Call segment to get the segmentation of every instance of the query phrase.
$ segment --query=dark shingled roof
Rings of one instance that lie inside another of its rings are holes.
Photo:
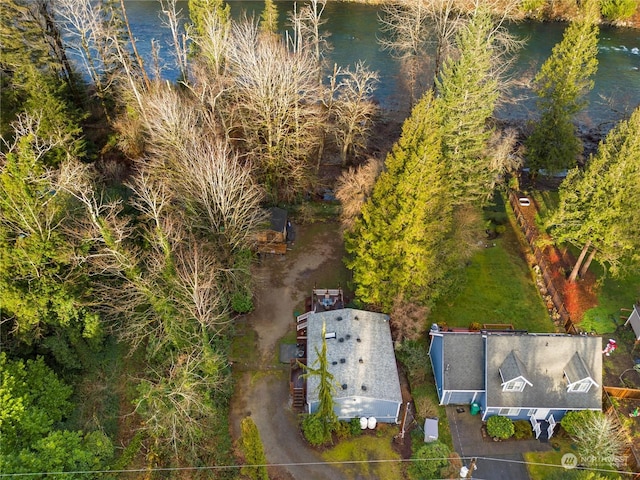
[[[452,390],[473,391],[484,390],[484,349],[482,336],[479,332],[473,333],[457,333],[451,334],[445,333],[443,336],[443,361],[444,371],[443,388],[446,390]]]
[[[566,375],[569,382],[572,383],[592,377],[591,376],[582,358],[577,351],[571,358],[571,359],[567,364],[564,369]]]
[[[502,375],[503,382],[508,382],[519,377],[523,377],[524,379],[528,380],[525,367],[520,360],[515,352],[512,350],[505,358],[505,359],[500,367],[500,371]]]
[[[315,366],[322,343],[322,324],[326,324],[326,334],[332,336],[327,341],[327,352],[328,370],[332,374],[337,385],[347,385],[334,393],[334,398],[353,397],[365,397],[375,399],[402,402],[402,397],[394,350],[391,335],[388,316],[384,314],[347,308],[310,314],[308,318],[307,330],[308,342],[307,353],[309,366]],[[318,392],[319,380],[317,376],[312,375],[307,378],[307,402],[318,401]],[[366,385],[366,390],[361,388]]]
[[[528,334],[524,335],[500,333],[487,335],[486,342],[487,361],[486,376],[487,406],[492,407],[575,409],[600,409],[602,404],[602,349],[600,337],[557,334]],[[499,370],[512,351],[516,351],[527,372],[527,378],[533,386],[526,386],[523,392],[503,392],[502,381]],[[564,375],[565,368],[575,356],[577,352],[582,360],[590,378],[597,383],[586,392],[567,392],[568,382]]]
[[[279,232],[284,232],[287,225],[287,217],[288,219],[287,211],[280,208],[274,207],[270,209],[270,229]]]

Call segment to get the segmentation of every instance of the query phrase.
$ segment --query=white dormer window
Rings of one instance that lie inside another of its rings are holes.
[[[521,392],[523,391],[525,386],[525,382],[521,380],[514,380],[503,385],[503,391],[508,392]]]
[[[572,384],[569,385],[567,391],[570,392],[588,392],[590,388],[593,383],[590,381],[587,381],[583,382],[579,382]]]

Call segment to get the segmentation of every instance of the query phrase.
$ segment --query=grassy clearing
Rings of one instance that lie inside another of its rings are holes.
[[[600,334],[613,333],[620,322],[620,308],[630,308],[640,296],[640,272],[630,275],[623,279],[604,278],[601,282],[597,287],[598,306],[586,311],[580,323],[580,328],[589,331],[594,331]],[[559,197],[557,192],[543,191],[536,191],[531,193],[535,198],[539,208],[539,225],[544,223],[549,217],[558,204]],[[604,277],[604,270],[597,262],[593,262],[589,269],[598,279]],[[579,252],[570,246],[576,258]]]
[[[609,333],[614,332],[618,324],[624,322],[619,318],[621,313],[620,309],[625,308],[630,309],[640,296],[640,272],[622,279],[615,279],[608,277],[602,282],[598,290],[598,306],[586,311],[580,326],[587,331],[594,330],[600,334]],[[602,270],[598,265],[594,265],[591,267],[596,275],[602,275]]]
[[[322,453],[322,458],[328,462],[361,462],[363,463],[343,464],[338,467],[344,474],[344,479],[371,478],[379,478],[392,480],[396,479],[400,480],[404,478],[402,471],[401,456],[392,448],[393,436],[398,433],[398,428],[394,426],[379,424],[375,435],[364,435],[342,441],[338,445]],[[371,462],[377,460],[398,460],[389,462]]]
[[[455,295],[439,302],[434,309],[430,317],[430,322],[456,327],[467,328],[472,322],[513,324],[516,329],[523,329],[533,332],[551,332],[555,330],[532,278],[529,268],[522,256],[520,243],[512,227],[509,226],[501,237],[492,242],[496,245],[479,251],[473,256],[470,264],[462,275],[463,285]]]
[[[245,321],[237,321],[234,325],[234,331],[231,344],[230,360],[234,362],[238,362],[242,364],[252,364],[258,361],[258,351],[257,347],[258,343],[258,339],[256,331]]]
[[[572,441],[567,437],[562,435],[552,438],[554,450],[545,452],[528,452],[523,454],[525,461],[528,462],[527,467],[531,480],[544,480],[550,478],[562,478],[561,476],[555,477],[567,472],[561,466],[562,456],[567,453],[571,453],[576,454],[575,447]]]

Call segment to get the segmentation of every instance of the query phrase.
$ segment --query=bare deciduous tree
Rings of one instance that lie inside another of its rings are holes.
[[[325,59],[326,54],[331,50],[331,46],[328,41],[330,33],[326,31],[321,31],[321,27],[328,21],[322,17],[326,6],[326,0],[310,0],[308,5],[303,6],[298,12],[296,3],[294,9],[289,15],[289,22],[294,31],[291,41],[294,52],[300,53],[304,51],[310,53],[315,60],[320,69]]]
[[[394,333],[396,342],[401,343],[405,340],[418,340],[426,328],[426,320],[430,311],[429,307],[406,301],[402,295],[395,299],[390,315],[390,323]]]
[[[578,452],[583,463],[590,466],[612,466],[621,467],[625,462],[623,454],[629,442],[628,434],[612,416],[597,412],[597,414],[585,416],[584,421],[575,423],[572,436],[578,445]]]
[[[359,153],[366,150],[367,142],[374,116],[378,110],[377,105],[373,102],[372,95],[378,79],[377,73],[367,69],[363,62],[358,62],[353,70],[348,68],[343,70],[339,69],[334,72],[334,77],[340,77],[339,81],[335,83],[335,99],[332,103],[330,112],[334,120],[334,132],[341,150],[342,165],[346,165],[349,157],[353,158]]]
[[[189,37],[187,33],[181,26],[183,18],[182,14],[182,10],[177,8],[177,0],[159,0],[162,12],[164,16],[163,25],[170,29],[172,37],[172,44],[174,51],[173,55],[180,70],[182,80],[186,82],[188,73],[188,47]]]
[[[518,137],[518,131],[512,128],[508,128],[500,131],[493,131],[487,147],[487,155],[491,158],[490,168],[494,175],[493,183],[491,186],[492,190],[497,185],[503,183],[505,175],[515,172],[522,166],[523,160],[520,150],[517,145]]]
[[[197,458],[209,423],[218,414],[210,397],[211,393],[218,391],[225,382],[220,365],[224,365],[225,361],[214,353],[210,347],[182,351],[170,355],[163,368],[155,371],[147,378],[143,378],[138,388],[139,396],[136,400],[135,410],[145,418],[142,428],[148,432],[162,447],[169,448],[177,459]]]
[[[410,95],[410,107],[414,104],[418,97],[420,88],[417,84],[418,79],[424,71],[426,62],[425,53],[429,38],[429,16],[424,0],[399,0],[398,2],[386,4],[382,7],[382,14],[379,18],[381,29],[385,36],[379,39],[382,49],[390,52],[392,56],[400,60],[408,78],[408,84]]]
[[[187,223],[205,235],[218,239],[218,246],[232,251],[250,246],[253,236],[265,217],[260,205],[265,193],[253,179],[249,164],[244,166],[238,157],[223,140],[216,139],[215,134],[204,129],[210,123],[203,121],[197,103],[189,100],[173,89],[159,89],[146,97],[146,109],[145,124],[149,139],[149,154],[143,171],[163,182],[172,193],[172,201],[186,208],[190,213]]]
[[[314,58],[306,51],[290,52],[284,43],[261,35],[257,24],[251,21],[234,24],[228,57],[228,71],[233,83],[232,89],[243,140],[258,175],[258,181],[265,185],[271,200],[291,200],[302,191],[307,191],[312,181],[312,165],[310,161],[313,154],[319,147],[322,129],[326,128],[326,113],[319,103],[322,96],[322,87],[317,80],[318,67]]]
[[[370,158],[367,162],[356,168],[352,167],[342,173],[338,180],[336,190],[336,198],[340,201],[342,206],[341,219],[343,229],[348,230],[352,228],[355,221],[361,213],[363,205],[372,192],[376,180],[383,167],[382,159]]]

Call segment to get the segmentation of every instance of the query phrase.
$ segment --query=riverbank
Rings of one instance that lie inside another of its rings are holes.
[[[578,3],[574,0],[533,0],[527,3],[532,6],[527,10],[521,10],[513,20],[526,20],[546,22],[564,22],[571,21],[579,17],[580,12],[578,7]],[[631,28],[640,29],[640,3],[637,4],[635,13],[629,18],[622,20],[616,20],[603,18],[601,24],[621,28]],[[392,3],[397,0],[327,0],[339,3],[357,3],[371,5],[380,5]],[[512,2],[509,0],[503,0],[501,4],[497,4],[496,8],[500,10],[505,10],[499,6],[502,5],[506,6]]]

